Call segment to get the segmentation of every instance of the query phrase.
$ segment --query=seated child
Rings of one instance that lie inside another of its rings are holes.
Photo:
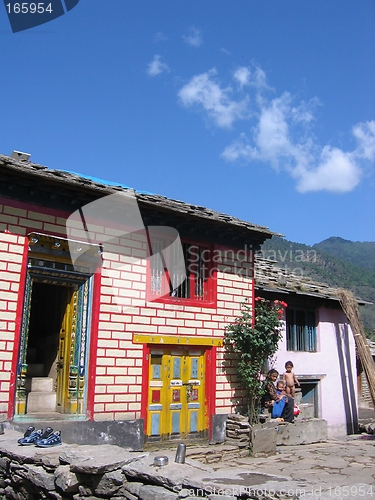
[[[283,380],[278,380],[276,384],[276,392],[277,394],[286,395],[285,386]]]

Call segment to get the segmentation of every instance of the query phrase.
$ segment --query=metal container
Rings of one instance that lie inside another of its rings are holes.
[[[176,463],[185,463],[186,453],[186,444],[180,443],[177,448],[175,460]]]
[[[154,466],[164,466],[168,464],[168,457],[166,456],[157,456],[155,457],[154,458]]]

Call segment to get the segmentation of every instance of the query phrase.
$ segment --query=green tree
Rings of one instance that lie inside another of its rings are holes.
[[[260,378],[262,367],[267,360],[276,353],[281,336],[282,320],[286,303],[278,300],[272,302],[258,296],[255,300],[254,317],[251,308],[247,303],[242,303],[240,316],[235,319],[234,323],[227,325],[225,329],[224,342],[226,348],[238,354],[238,378],[246,392],[246,401],[248,409],[248,415],[250,423],[257,423],[260,403],[263,392]]]

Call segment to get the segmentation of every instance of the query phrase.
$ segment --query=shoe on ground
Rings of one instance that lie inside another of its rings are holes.
[[[35,445],[40,440],[46,439],[48,437],[53,433],[53,428],[49,427],[47,427],[40,437],[36,440]]]
[[[29,426],[25,432],[24,435],[25,438],[29,436],[35,429],[35,427],[33,426]]]
[[[35,444],[36,441],[42,437],[43,433],[43,429],[38,429],[40,430],[35,430],[31,432],[28,436],[24,436],[23,438],[18,439],[18,443],[23,446],[27,446]]]
[[[60,445],[62,444],[61,437],[61,432],[59,431],[54,431],[56,432],[52,432],[47,438],[37,440],[35,443],[37,447],[48,448]]]

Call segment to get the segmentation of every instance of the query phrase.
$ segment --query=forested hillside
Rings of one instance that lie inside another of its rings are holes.
[[[323,252],[346,261],[362,268],[368,269],[375,272],[375,242],[355,242],[338,237],[331,237],[321,242],[316,244],[311,247],[320,252]]]
[[[337,245],[325,244],[331,240],[337,240],[342,238],[332,238],[312,247],[302,244],[289,241],[279,237],[274,237],[262,245],[260,255],[265,258],[276,260],[279,266],[309,277],[317,281],[323,282],[335,287],[342,287],[353,291],[356,297],[373,304],[360,307],[361,316],[368,338],[375,340],[375,270],[372,270],[372,255],[367,246],[362,243],[355,243],[341,240],[359,246],[352,247],[354,254],[361,254],[361,266],[353,264],[347,257],[349,245]],[[322,251],[320,246],[324,243],[331,251],[341,255],[338,248],[343,248],[342,257]],[[375,242],[368,244],[375,246]],[[361,250],[354,251],[357,247]]]

